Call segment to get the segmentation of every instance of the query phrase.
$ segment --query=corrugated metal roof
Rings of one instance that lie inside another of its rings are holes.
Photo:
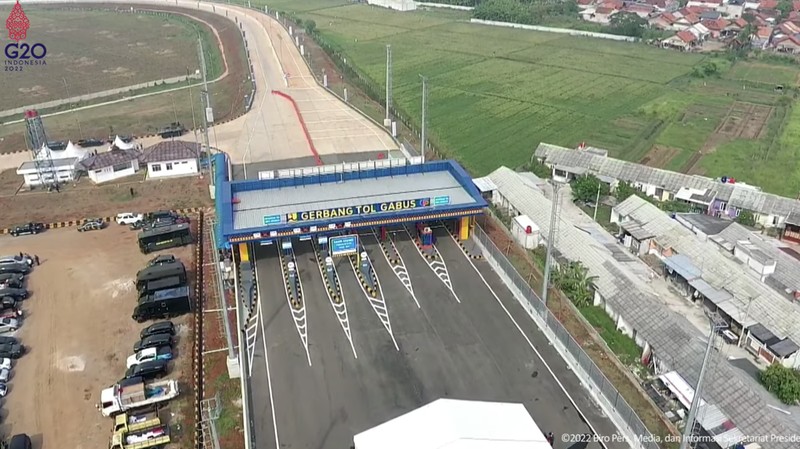
[[[475,202],[471,196],[449,172],[440,171],[376,178],[368,178],[340,183],[309,184],[301,186],[239,192],[235,195],[239,203],[233,205],[233,221],[235,230],[260,227],[264,225],[264,216],[346,207],[394,201],[410,200],[440,196],[450,196],[450,205],[469,204]]]
[[[483,177],[481,178],[473,179],[473,182],[478,189],[483,193],[494,191],[498,188],[488,177]]]
[[[627,323],[634,328],[639,336],[651,344],[658,358],[680,373],[688,381],[696,384],[706,345],[699,338],[701,333],[683,317],[673,312],[654,294],[645,281],[631,275],[619,267],[627,265],[616,261],[607,249],[588,234],[577,229],[563,218],[558,221],[555,249],[560,256],[573,261],[581,261],[592,276],[596,276],[596,288],[612,309],[621,313]],[[714,362],[707,379],[706,397],[724,410],[742,431],[751,436],[766,435],[790,435],[800,432],[799,428],[784,415],[771,409],[767,404],[778,404],[755,380],[737,370],[721,358]],[[498,187],[498,192],[513,205],[515,209],[528,216],[539,226],[543,235],[549,235],[551,202],[538,191],[528,188],[515,171],[502,167],[488,175]],[[772,442],[762,445],[763,449],[796,449],[792,443]],[[641,205],[623,204],[624,208],[639,209]],[[649,208],[641,208],[645,214],[653,214]],[[685,229],[678,223],[671,220],[672,225]],[[665,214],[656,208],[659,215]]]
[[[714,196],[734,207],[748,210],[761,214],[787,217],[793,212],[800,212],[800,201],[764,192],[752,186],[743,186],[735,184],[723,184],[719,180],[693,175],[682,174],[598,155],[587,152],[541,143],[534,152],[535,156],[545,160],[547,164],[564,168],[571,167],[579,169],[576,173],[581,173],[587,169],[597,175],[602,175],[628,182],[652,185],[676,193],[682,188],[706,190],[709,197]]]

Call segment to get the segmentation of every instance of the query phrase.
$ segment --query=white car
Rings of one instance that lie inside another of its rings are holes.
[[[0,370],[10,370],[12,367],[12,363],[10,358],[0,358]]]
[[[5,397],[8,391],[8,388],[6,384],[4,383],[0,383],[0,397]]]
[[[8,369],[0,369],[0,382],[2,383],[7,383],[10,377],[10,370]]]
[[[123,213],[117,214],[115,220],[118,224],[123,225],[129,225],[134,224],[140,222],[144,220],[143,214],[137,214],[130,212],[126,212],[128,213]]]
[[[19,323],[17,319],[8,317],[3,317],[5,318],[0,318],[0,333],[8,332],[12,332],[17,330],[19,326]]]

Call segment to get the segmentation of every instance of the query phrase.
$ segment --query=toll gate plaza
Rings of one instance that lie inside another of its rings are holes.
[[[481,214],[487,204],[465,170],[453,161],[438,161],[423,163],[419,160],[389,159],[376,161],[349,163],[301,169],[290,169],[261,173],[267,179],[224,182],[217,185],[217,209],[221,238],[231,244],[258,241],[262,242],[287,237],[305,237],[315,234],[341,234],[354,229],[443,220],[459,219],[459,231],[464,240],[469,236],[470,217]]]

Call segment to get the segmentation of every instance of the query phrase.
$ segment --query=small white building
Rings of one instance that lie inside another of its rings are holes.
[[[139,152],[132,150],[127,150],[113,149],[109,151],[92,155],[88,157],[80,164],[87,173],[88,177],[96,184],[107,182],[133,175],[139,170]]]
[[[148,178],[161,178],[192,175],[197,174],[199,170],[198,158],[201,149],[200,145],[195,143],[175,140],[176,141],[164,141],[145,149],[139,160],[143,164],[147,166],[148,174]]]
[[[40,168],[43,172],[44,182],[51,184],[55,181],[59,183],[70,182],[77,178],[79,158],[62,158],[52,160],[52,171],[50,168],[50,164],[45,162],[40,162],[41,167],[37,168],[37,163],[33,161],[25,161],[16,171],[16,173],[23,176],[25,186],[29,188],[40,186],[44,183],[40,178],[39,174]]]

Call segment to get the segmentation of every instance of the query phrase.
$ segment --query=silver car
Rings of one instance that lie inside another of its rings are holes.
[[[3,317],[5,318],[0,318],[0,333],[11,332],[16,331],[19,327],[19,323],[17,319],[8,317]]]
[[[19,255],[14,255],[10,256],[0,256],[0,265],[11,264],[25,264],[29,266],[33,266],[33,260],[30,256],[26,255],[21,256]]]

